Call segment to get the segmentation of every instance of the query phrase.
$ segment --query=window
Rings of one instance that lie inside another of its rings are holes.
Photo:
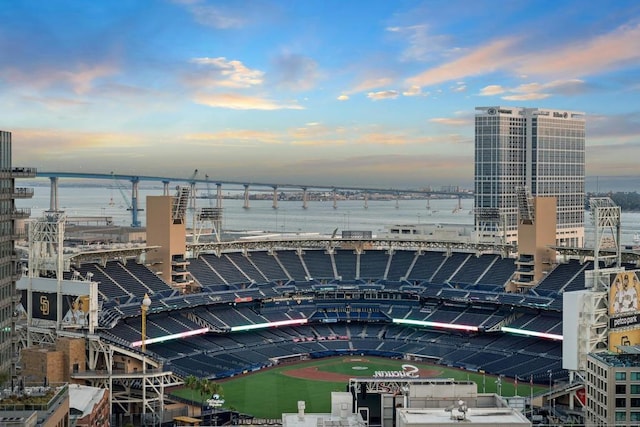
[[[626,421],[626,412],[624,411],[616,411],[615,416],[615,421]]]
[[[640,372],[631,372],[630,374],[630,378],[633,382],[634,381],[640,380]]]
[[[615,401],[616,407],[619,408],[625,408],[626,406],[626,398],[616,398]]]
[[[636,385],[631,385],[631,394],[640,394],[640,385]],[[617,386],[616,387],[617,389]]]
[[[615,379],[618,380],[626,380],[626,372],[616,372],[615,375]],[[633,374],[635,373],[632,373],[632,377],[633,379]]]
[[[616,394],[626,394],[626,385],[624,384],[616,384],[615,389]],[[633,390],[633,387],[632,385],[632,389]],[[634,392],[632,391],[632,393]]]

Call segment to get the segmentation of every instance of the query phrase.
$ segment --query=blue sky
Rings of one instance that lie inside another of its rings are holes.
[[[95,172],[189,177],[194,169],[215,179],[261,182],[398,187],[420,187],[445,184],[470,185],[473,180],[473,119],[476,106],[494,105],[555,108],[579,111],[587,114],[587,175],[638,175],[640,154],[640,1],[448,1],[240,0],[75,1],[5,0],[0,11],[0,83],[1,129],[13,132],[13,164],[49,171]]]

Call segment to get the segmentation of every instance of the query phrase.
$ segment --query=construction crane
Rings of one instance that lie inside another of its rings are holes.
[[[195,210],[196,204],[196,181],[195,181],[198,174],[198,169],[195,169],[193,173],[188,180],[188,182],[190,186],[191,193],[191,197],[190,208],[194,210]]]
[[[115,176],[114,172],[112,170],[111,173],[114,187],[116,187],[119,191],[121,195],[127,209],[128,210],[132,209],[131,208],[131,203],[128,197],[125,193],[122,187],[122,186]],[[110,200],[110,205],[114,204],[113,200]]]
[[[132,212],[132,220],[131,227],[139,227],[142,225],[138,219],[138,215],[140,211],[143,211],[143,209],[138,207],[138,191],[137,186],[139,181],[137,177],[131,177],[132,189],[131,197],[129,199],[126,194],[113,171],[112,170],[111,174],[113,181],[113,185],[118,188],[124,201],[127,210]],[[110,205],[113,205],[113,200],[111,200]]]

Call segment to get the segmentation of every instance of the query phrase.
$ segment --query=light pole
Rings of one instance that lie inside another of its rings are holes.
[[[147,406],[146,397],[146,359],[145,355],[146,349],[146,317],[148,309],[151,304],[151,300],[146,292],[141,305],[141,349],[143,353],[142,358],[142,371],[143,375],[142,382],[142,424],[146,426],[146,404]]]
[[[141,329],[141,349],[144,353],[146,350],[146,317],[148,309],[151,304],[151,300],[146,292],[141,305],[142,320]]]
[[[552,408],[552,402],[551,398],[552,398],[551,394],[552,390],[552,371],[550,370],[548,370],[549,378],[549,406],[551,410]],[[552,412],[553,414],[553,411]]]

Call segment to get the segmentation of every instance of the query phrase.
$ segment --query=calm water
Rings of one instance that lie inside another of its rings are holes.
[[[338,200],[335,210],[332,201],[308,201],[308,209],[302,209],[302,201],[278,201],[278,209],[272,209],[272,200],[250,200],[250,209],[244,209],[242,199],[224,199],[223,230],[257,230],[284,233],[315,232],[329,234],[336,230],[367,230],[377,234],[390,225],[416,223],[473,225],[472,199],[461,199],[461,210],[456,199],[430,200],[427,207],[427,200],[412,200],[386,201],[369,200],[366,209],[363,200]],[[59,205],[69,216],[111,216],[116,225],[131,225],[131,213],[127,209],[130,200],[130,190],[104,187],[80,187],[60,186],[58,191]],[[48,185],[32,186],[35,193],[32,199],[15,201],[18,207],[31,208],[32,217],[38,217],[49,208],[49,196],[50,190]],[[622,244],[632,244],[634,233],[640,233],[640,212],[622,212]],[[162,189],[140,187],[139,192],[140,208],[144,209],[147,195],[162,195]],[[590,218],[587,212],[587,242],[592,241],[593,232],[588,222]],[[198,206],[207,207],[211,201],[205,199],[197,199]],[[240,190],[225,190],[225,194],[241,194]],[[144,226],[145,220],[145,211],[141,211],[139,219]],[[30,186],[29,181],[17,185]],[[198,191],[206,194],[206,188]]]

